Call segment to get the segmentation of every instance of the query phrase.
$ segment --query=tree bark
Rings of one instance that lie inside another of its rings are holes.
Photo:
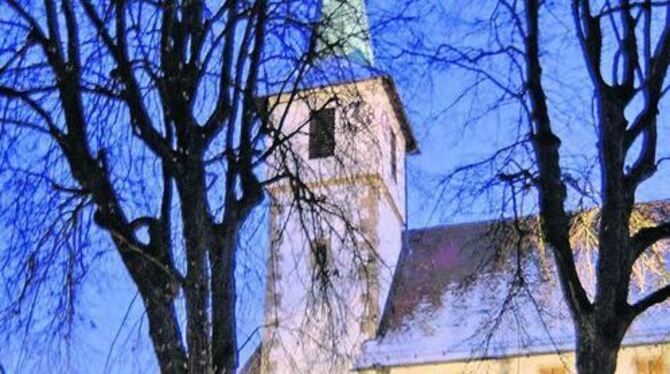
[[[188,360],[188,372],[195,374],[208,373],[211,367],[210,327],[209,320],[209,273],[207,269],[207,255],[213,241],[212,220],[207,201],[206,185],[203,166],[199,160],[192,158],[186,165],[179,176],[175,178],[181,202],[181,207],[186,254],[187,270],[184,287],[187,326],[186,337],[189,355]]]
[[[598,324],[593,323],[581,323],[577,328],[576,366],[578,374],[614,374],[616,369],[618,352],[622,338],[624,330],[617,326],[609,326],[603,323]]]
[[[239,229],[240,222],[228,222],[217,229],[216,241],[213,245],[213,250],[210,257],[212,273],[211,280],[212,308],[212,352],[214,374],[231,374],[235,372],[238,364],[237,353],[236,318],[235,250]]]
[[[606,348],[605,342],[600,342],[597,338],[591,339],[583,337],[579,339],[576,355],[576,360],[577,372],[580,374],[614,374],[616,368],[617,358],[617,349],[612,349]]]
[[[172,298],[165,295],[160,295],[162,289],[156,288],[148,292],[154,294],[152,298],[144,297],[143,298],[149,324],[149,332],[160,369],[161,373],[168,374],[186,373],[187,367],[187,362],[185,349],[181,341],[181,332],[179,326],[177,315]]]
[[[179,285],[173,274],[169,274],[165,270],[171,270],[173,265],[171,259],[155,257],[164,267],[146,260],[145,254],[140,254],[130,249],[128,245],[117,237],[113,236],[115,244],[130,275],[137,286],[144,305],[149,326],[149,333],[161,373],[182,374],[187,372],[187,356],[186,349],[182,341],[182,336],[174,301],[178,291]]]

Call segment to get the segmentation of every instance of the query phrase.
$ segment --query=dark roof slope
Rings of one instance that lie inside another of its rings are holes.
[[[492,248],[488,238],[492,235],[493,227],[487,222],[435,227],[417,230],[410,230],[404,237],[405,242],[394,278],[393,283],[378,333],[381,337],[389,331],[397,330],[401,325],[404,318],[419,306],[424,301],[428,301],[437,308],[441,302],[441,298],[446,288],[453,284],[459,284],[472,274],[477,267],[485,264],[484,250]]]
[[[409,231],[405,236],[405,245],[401,253],[388,300],[379,328],[377,338],[366,343],[357,365],[361,368],[414,364],[430,362],[443,362],[574,350],[574,333],[570,317],[555,279],[552,260],[539,255],[531,237],[520,239],[510,221],[485,222],[436,227]],[[625,345],[656,343],[670,340],[670,306],[666,303],[651,309],[637,319],[623,340]],[[520,283],[516,271],[516,251],[522,247],[521,266],[524,283]],[[633,300],[649,290],[633,289],[630,296]],[[670,207],[670,202],[651,203],[651,207],[660,204],[665,208]]]

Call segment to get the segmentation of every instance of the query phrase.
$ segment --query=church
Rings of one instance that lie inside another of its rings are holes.
[[[389,374],[432,373],[523,373],[554,374],[574,372],[574,334],[570,317],[554,278],[544,276],[549,266],[538,255],[524,261],[525,286],[515,288],[514,272],[503,266],[493,268],[485,265],[506,242],[499,234],[505,222],[480,222],[413,229],[407,228],[407,193],[406,158],[418,153],[420,148],[392,77],[375,67],[364,0],[343,1],[323,0],[320,48],[336,46],[319,58],[322,70],[311,72],[307,83],[295,90],[269,95],[263,98],[275,131],[289,139],[286,147],[278,146],[266,171],[270,178],[288,171],[301,178],[270,186],[269,240],[263,335],[259,347],[243,368],[241,373],[384,373]],[[665,304],[649,310],[629,329],[618,357],[618,373],[670,373],[670,321]]]

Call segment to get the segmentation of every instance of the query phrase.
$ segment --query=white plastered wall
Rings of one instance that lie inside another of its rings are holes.
[[[269,159],[268,178],[287,171],[298,175],[314,194],[323,197],[329,212],[314,216],[306,204],[300,210],[295,203],[292,187],[283,179],[271,187],[271,242],[265,314],[266,326],[263,339],[263,373],[349,372],[359,352],[361,343],[373,336],[384,305],[400,250],[405,211],[405,186],[404,171],[405,141],[387,92],[379,78],[368,81],[305,92],[292,99],[287,96],[274,97],[269,100],[273,122],[281,133],[290,137],[288,147],[276,149],[277,156]],[[309,160],[308,155],[310,111],[325,107],[336,107],[335,157]],[[332,268],[338,273],[330,273],[331,291],[326,298],[314,278],[314,267],[308,238],[329,238]],[[390,165],[391,131],[396,135],[397,177],[393,178]]]

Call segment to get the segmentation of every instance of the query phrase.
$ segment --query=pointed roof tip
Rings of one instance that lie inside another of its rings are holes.
[[[368,17],[365,0],[322,0],[321,5],[321,13],[319,21],[317,51],[319,59],[340,58],[345,57],[356,63],[370,66],[374,66],[374,56],[371,39]]]

